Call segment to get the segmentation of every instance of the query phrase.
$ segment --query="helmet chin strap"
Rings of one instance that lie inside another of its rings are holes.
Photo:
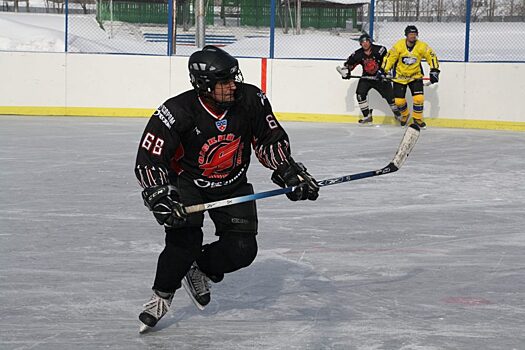
[[[216,100],[212,97],[211,93],[206,93],[201,96],[206,106],[218,114],[223,112],[231,107],[237,102],[235,98],[233,101],[224,102],[221,102]]]

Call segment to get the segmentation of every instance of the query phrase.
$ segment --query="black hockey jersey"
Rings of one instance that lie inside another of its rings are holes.
[[[190,178],[197,186],[208,189],[223,188],[246,179],[246,174],[250,161],[252,146],[261,164],[272,170],[290,161],[290,149],[288,136],[275,117],[270,104],[264,93],[253,85],[238,83],[236,89],[242,91],[242,99],[229,109],[219,114],[213,112],[193,89],[169,99],[154,112],[145,129],[140,142],[136,162],[135,173],[141,186],[145,188],[166,184],[176,176],[184,176]]]
[[[366,54],[363,48],[360,48],[350,55],[344,65],[349,68],[350,71],[354,69],[358,65],[362,65],[363,71],[362,76],[374,76],[381,67],[383,59],[387,53],[387,49],[383,46],[371,44],[371,54],[369,55]]]

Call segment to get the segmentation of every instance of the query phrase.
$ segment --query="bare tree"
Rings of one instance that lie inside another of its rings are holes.
[[[495,13],[495,0],[488,0],[487,13],[487,18],[490,22],[494,21]]]
[[[387,16],[392,16],[394,21],[406,21],[413,18],[417,20],[436,20],[439,22],[460,20],[465,22],[468,1],[470,1],[471,8],[470,18],[472,22],[487,21],[510,20],[516,21],[517,20],[525,21],[525,0],[377,0],[376,12],[376,16],[382,17]]]

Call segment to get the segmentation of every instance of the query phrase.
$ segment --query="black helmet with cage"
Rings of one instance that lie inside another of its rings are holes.
[[[223,50],[213,45],[208,45],[190,56],[188,65],[191,84],[199,95],[209,97],[218,82],[224,82],[232,80],[237,83],[243,83],[243,77],[239,67],[238,60]],[[235,101],[240,98],[240,92],[238,88],[235,95]],[[227,107],[233,103],[229,102],[225,104],[229,105],[225,105],[221,106],[221,102],[216,101],[220,107]]]
[[[416,33],[414,34],[418,35],[418,30],[416,26],[412,25],[408,25],[405,29],[405,36],[408,36],[408,34],[412,33]]]
[[[371,44],[373,41],[370,36],[369,34],[365,33],[363,33],[359,38],[359,42],[360,44],[365,41],[369,41]]]

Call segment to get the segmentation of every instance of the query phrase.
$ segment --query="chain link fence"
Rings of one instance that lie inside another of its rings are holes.
[[[359,46],[356,40],[362,32],[367,32],[379,43],[389,48],[398,40],[404,37],[404,28],[411,23],[418,27],[421,40],[427,42],[436,52],[441,61],[482,62],[514,61],[525,62],[525,0],[0,0],[0,51],[39,51],[163,55],[190,55],[198,47],[209,44],[225,47],[233,55],[244,57],[293,58],[312,59],[344,59]]]
[[[397,40],[404,37],[404,27],[409,24],[416,25],[419,30],[419,38],[429,44],[443,61],[474,61],[478,62],[489,61],[525,61],[525,1],[520,0],[388,0],[378,0],[370,6],[372,14],[364,29],[370,32],[376,40],[389,47]]]

